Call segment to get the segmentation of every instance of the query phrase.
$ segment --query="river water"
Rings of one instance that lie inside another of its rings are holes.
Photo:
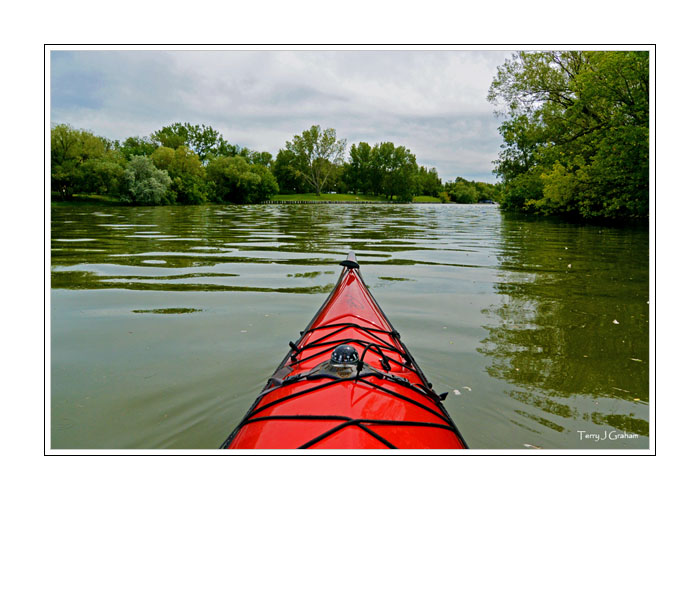
[[[450,391],[445,405],[470,446],[479,449],[549,449],[620,450],[649,448],[649,231],[563,224],[503,216],[495,205],[297,205],[162,207],[58,206],[51,208],[51,447],[55,449],[217,449],[244,414],[284,355],[334,286],[347,251],[355,250],[366,283],[438,392]]]

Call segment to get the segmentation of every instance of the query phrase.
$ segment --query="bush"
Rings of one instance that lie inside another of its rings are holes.
[[[155,205],[167,203],[168,190],[171,183],[171,179],[167,172],[156,167],[151,158],[147,156],[136,155],[131,157],[125,171],[126,188],[127,192],[125,200],[130,203],[136,204]]]

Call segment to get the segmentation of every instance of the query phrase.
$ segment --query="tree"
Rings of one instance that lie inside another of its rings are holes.
[[[481,182],[467,180],[461,177],[456,177],[455,181],[445,183],[445,190],[449,200],[456,203],[474,203],[486,201],[499,202],[500,198],[499,190],[497,185]]]
[[[508,117],[499,129],[504,140],[495,171],[504,183],[503,200],[506,207],[541,213],[566,215],[577,218],[635,218],[648,216],[649,124],[649,69],[647,52],[551,51],[549,52],[519,52],[499,68],[489,91],[489,100],[503,107],[502,113]]]
[[[166,170],[172,181],[169,192],[169,201],[181,204],[200,204],[206,202],[207,198],[206,187],[206,173],[196,153],[185,146],[180,146],[175,150],[162,146],[155,151],[151,157],[156,167],[160,169]]]
[[[125,170],[125,177],[127,194],[125,198],[127,202],[136,204],[157,205],[166,202],[171,179],[166,171],[158,169],[151,158],[146,156],[136,155],[131,158]]]
[[[272,155],[268,152],[261,152],[253,151],[251,156],[251,160],[252,164],[259,165],[270,168],[272,164]]]
[[[391,160],[391,156],[394,150],[394,144],[391,142],[382,142],[373,146],[371,150],[370,159],[369,186],[373,195],[380,195],[385,194],[385,176],[389,168]]]
[[[369,186],[375,195],[383,195],[388,199],[393,199],[395,195],[399,201],[410,201],[416,188],[416,178],[418,169],[415,156],[403,146],[396,146],[391,142],[383,142],[372,147],[370,155]]]
[[[268,168],[262,165],[251,165],[241,156],[233,157],[219,157],[212,159],[206,167],[207,177],[212,186],[212,197],[216,202],[229,203],[260,202],[268,199],[278,192],[279,188],[274,177]]]
[[[305,131],[300,135],[295,135],[292,141],[286,141],[286,150],[292,153],[292,164],[298,174],[308,182],[317,195],[321,194],[333,170],[333,166],[341,164],[344,157],[346,143],[345,139],[337,140],[335,129],[329,128],[322,131],[319,125],[313,125],[310,129]]]
[[[259,178],[259,183],[252,188],[249,198],[252,202],[262,202],[268,200],[273,196],[279,193],[279,186],[274,176],[269,168],[263,164],[252,164],[252,170]]]
[[[406,202],[410,202],[414,194],[416,185],[416,176],[418,172],[416,158],[409,150],[402,146],[398,146],[393,148],[388,161],[384,175],[384,192],[387,198],[391,199],[395,196],[399,201]]]
[[[91,158],[87,160],[81,165],[80,190],[89,193],[94,193],[111,196],[117,196],[123,192],[123,187],[125,172],[120,155],[111,150],[103,156],[98,158]]]
[[[435,168],[431,168],[429,171],[425,166],[420,166],[416,178],[417,194],[434,197],[438,197],[440,192],[442,189],[442,183]]]
[[[118,147],[118,148],[122,155],[127,161],[134,155],[143,155],[150,156],[158,147],[157,143],[146,137],[139,137],[133,136],[125,139]]]
[[[51,180],[52,190],[60,195],[64,199],[70,198],[73,194],[84,190],[85,173],[84,168],[86,162],[95,159],[101,159],[105,157],[107,152],[104,140],[85,130],[74,129],[70,125],[60,124],[53,127],[51,131]]]
[[[310,185],[299,173],[294,165],[295,157],[292,151],[284,149],[279,150],[272,166],[272,172],[278,183],[280,193],[285,194],[299,194],[311,191]]]
[[[370,145],[365,142],[361,142],[357,145],[353,144],[349,150],[350,159],[344,171],[344,181],[348,188],[354,192],[358,193],[362,192],[367,194],[371,190],[372,150]]]
[[[177,122],[160,129],[152,134],[151,139],[161,145],[169,148],[176,149],[181,146],[186,146],[195,152],[202,161],[206,161],[210,158],[219,154],[221,150],[230,152],[231,148],[225,141],[220,133],[209,126]]]

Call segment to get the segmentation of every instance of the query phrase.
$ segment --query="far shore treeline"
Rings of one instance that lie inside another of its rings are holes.
[[[443,183],[435,169],[419,165],[410,149],[387,141],[376,143],[361,142],[346,149],[346,140],[337,138],[335,130],[314,125],[285,143],[275,156],[231,143],[210,126],[174,122],[147,136],[110,140],[66,124],[53,124],[51,131],[51,198],[61,200],[89,197],[134,204],[260,203],[282,195],[352,194],[352,198],[398,202],[425,201],[468,203],[498,202],[504,210],[561,217],[578,221],[608,220],[629,223],[649,218],[649,53],[636,51],[549,51],[516,53],[499,68],[487,95],[503,119],[499,131],[503,140],[494,171],[500,180],[496,185],[461,178]]]
[[[319,196],[323,193],[350,194],[393,202],[410,202],[414,199],[466,203],[499,201],[498,185],[471,181],[459,177],[453,182],[443,184],[436,170],[418,165],[414,153],[391,142],[352,144],[346,161],[346,141],[337,138],[334,128],[322,129],[317,124],[293,138],[275,156],[230,143],[211,126],[176,123],[164,127],[146,137],[128,137],[124,141],[110,140],[65,124],[55,124],[51,131],[51,196],[57,200],[90,197],[100,197],[138,205],[225,203],[261,203],[279,194],[312,194]]]

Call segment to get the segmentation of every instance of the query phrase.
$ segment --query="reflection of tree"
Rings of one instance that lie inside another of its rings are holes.
[[[485,312],[498,324],[486,327],[489,333],[478,350],[492,359],[489,374],[531,391],[512,393],[516,400],[537,409],[538,418],[530,411],[520,415],[539,421],[544,413],[564,419],[583,419],[646,435],[649,423],[632,415],[625,416],[579,409],[574,403],[562,399],[580,395],[636,400],[633,410],[647,410],[649,378],[648,369],[648,235],[645,231],[576,226],[505,218],[503,222],[503,244],[500,259],[500,282],[496,287],[502,303]]]
[[[397,206],[378,204],[369,206],[361,206],[324,204],[299,206],[293,205],[281,205],[277,207],[278,212],[274,227],[283,235],[279,249],[281,251],[304,253],[337,253],[339,247],[345,242],[347,248],[352,248],[358,256],[369,255],[378,251],[389,253],[402,251],[416,241],[421,239],[434,228],[434,219],[422,209],[411,213],[412,206]]]
[[[59,206],[52,208],[52,288],[93,289],[107,288],[176,291],[274,291],[320,293],[327,289],[328,285],[269,288],[226,280],[239,276],[232,271],[240,264],[281,264],[335,268],[339,255],[351,247],[361,257],[377,257],[390,264],[414,264],[413,260],[392,258],[393,253],[412,248],[434,228],[434,218],[429,211],[388,205],[358,206],[320,204],[314,205],[113,207],[97,208]]]

